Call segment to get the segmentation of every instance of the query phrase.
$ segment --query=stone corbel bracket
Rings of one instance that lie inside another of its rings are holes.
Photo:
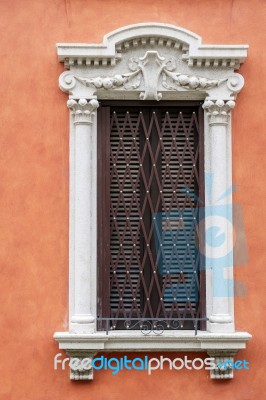
[[[210,375],[211,379],[233,379],[234,375],[233,365],[234,361],[234,356],[236,355],[237,351],[229,350],[222,351],[210,350],[209,352],[208,350],[208,355],[213,358],[214,358],[214,362],[216,367],[210,371]]]
[[[92,361],[94,357],[97,354],[94,352],[82,351],[78,351],[68,350],[70,351],[66,351],[66,353],[69,357],[70,379],[73,380],[93,380],[93,374]]]

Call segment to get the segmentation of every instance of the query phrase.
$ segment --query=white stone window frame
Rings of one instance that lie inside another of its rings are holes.
[[[56,332],[54,336],[59,343],[60,349],[64,349],[71,357],[92,357],[99,351],[203,351],[214,357],[217,362],[233,357],[239,349],[245,348],[247,341],[252,337],[249,333],[235,331],[234,316],[234,300],[232,296],[216,297],[213,288],[213,269],[206,270],[206,307],[208,321],[206,331],[198,331],[197,335],[192,331],[166,331],[161,335],[144,335],[139,331],[110,331],[108,335],[102,331],[97,331],[97,149],[97,109],[102,99],[149,100],[201,100],[204,108],[204,138],[205,172],[213,173],[214,179],[210,198],[204,200],[210,206],[214,205],[217,198],[232,185],[231,111],[234,107],[237,94],[243,88],[244,80],[240,74],[234,72],[246,58],[248,45],[202,45],[200,36],[182,28],[172,25],[157,23],[142,23],[121,28],[105,36],[102,44],[57,44],[58,59],[69,70],[62,73],[59,80],[60,89],[69,94],[67,105],[70,110],[70,178],[69,309],[69,330],[65,332]],[[71,372],[71,379],[92,379],[94,371],[81,369]],[[211,371],[211,378],[233,378],[233,370],[224,370],[218,369]],[[233,280],[233,268],[225,268],[225,278]],[[226,243],[227,249],[232,248],[233,238],[229,233]],[[225,201],[231,213],[231,201],[228,197]],[[213,257],[219,256],[214,250]]]

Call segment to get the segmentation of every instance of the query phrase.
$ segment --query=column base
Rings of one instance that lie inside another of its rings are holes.
[[[72,333],[83,333],[88,334],[95,333],[96,329],[94,316],[93,316],[89,314],[81,314],[77,315],[71,316],[70,327],[69,331]]]
[[[235,332],[235,327],[233,322],[229,323],[224,323],[212,322],[208,321],[207,324],[207,331],[211,333],[231,333]]]

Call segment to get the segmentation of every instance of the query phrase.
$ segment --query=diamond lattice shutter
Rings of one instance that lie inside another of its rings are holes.
[[[101,165],[99,173],[103,177],[100,187],[101,204],[100,225],[99,275],[101,283],[99,289],[99,317],[111,318],[111,327],[116,328],[125,328],[119,319],[129,320],[162,318],[169,320],[178,318],[183,326],[190,327],[186,319],[200,318],[200,258],[198,249],[201,245],[198,225],[200,201],[198,196],[202,194],[202,167],[201,134],[198,106],[134,106],[126,106],[102,106],[99,115],[99,161]]]

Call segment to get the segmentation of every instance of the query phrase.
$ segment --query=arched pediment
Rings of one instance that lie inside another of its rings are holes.
[[[58,59],[71,71],[62,74],[60,80],[60,87],[74,97],[123,98],[128,99],[139,98],[143,100],[152,100],[184,98],[196,99],[205,97],[231,99],[241,90],[244,82],[241,75],[234,73],[247,56],[247,45],[203,45],[200,36],[177,26],[159,23],[142,23],[124,27],[105,35],[102,44],[57,44]]]

